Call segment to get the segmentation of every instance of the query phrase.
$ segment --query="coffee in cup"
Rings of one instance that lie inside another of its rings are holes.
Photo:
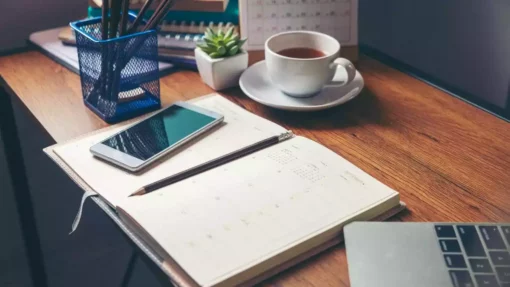
[[[287,57],[292,58],[307,59],[316,58],[320,58],[326,56],[326,54],[319,50],[314,49],[310,48],[289,48],[278,52],[278,54]]]
[[[319,92],[326,86],[342,86],[352,82],[356,73],[354,66],[349,60],[343,58],[339,58],[340,48],[340,43],[332,37],[322,33],[310,31],[294,31],[280,33],[273,36],[268,39],[265,44],[265,54],[266,64],[270,78],[275,85],[286,94],[296,97],[306,97],[311,96]],[[347,73],[347,79],[337,80],[335,76],[341,73],[340,69],[344,69]]]

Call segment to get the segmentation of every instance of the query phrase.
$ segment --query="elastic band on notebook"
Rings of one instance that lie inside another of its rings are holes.
[[[72,229],[70,233],[68,234],[70,235],[76,230],[80,223],[83,209],[84,204],[87,198],[88,198],[92,196],[98,196],[98,194],[92,191],[89,191],[85,192],[82,198],[78,212],[74,220],[72,225]]]

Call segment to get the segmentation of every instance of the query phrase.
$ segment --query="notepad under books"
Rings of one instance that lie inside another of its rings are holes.
[[[124,224],[161,259],[161,266],[179,286],[230,286],[253,283],[302,260],[334,242],[338,242],[342,227],[350,221],[384,219],[402,209],[398,193],[375,179],[337,154],[313,140],[297,136],[226,164],[141,196],[128,197],[135,191],[145,185],[268,138],[288,132],[285,128],[253,114],[217,94],[201,98],[192,103],[224,115],[224,125],[187,145],[177,152],[170,154],[142,174],[132,174],[97,159],[89,152],[90,146],[121,130],[122,124],[66,143],[53,146],[45,150],[84,190],[95,192],[116,210]]]
[[[30,42],[37,47],[45,54],[73,72],[79,74],[79,66],[78,55],[76,47],[64,45],[58,37],[63,28],[55,28],[51,29],[32,33],[29,38]],[[163,75],[167,74],[173,70],[174,68],[173,64],[160,61],[159,66],[160,74]],[[70,29],[67,26],[66,29]]]

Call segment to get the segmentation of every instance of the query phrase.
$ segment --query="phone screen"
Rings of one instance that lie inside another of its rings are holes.
[[[206,126],[216,120],[214,118],[192,110],[187,109],[181,106],[173,105],[165,110],[102,142],[105,145],[144,161],[163,151],[183,139]]]

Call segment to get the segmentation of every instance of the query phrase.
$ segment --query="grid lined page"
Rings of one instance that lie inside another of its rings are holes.
[[[286,132],[285,129],[267,120],[253,114],[245,110],[217,94],[192,103],[193,104],[218,113],[224,115],[224,124],[202,137],[198,140],[186,145],[186,148],[165,156],[160,161],[153,164],[144,172],[140,174],[133,174],[94,158],[89,150],[91,146],[126,128],[121,126],[117,128],[59,146],[54,149],[55,153],[80,177],[95,191],[101,195],[109,204],[115,207],[123,200],[141,187],[213,159],[250,145],[273,136]]]
[[[240,0],[241,18],[241,35],[248,38],[246,49],[251,50],[259,50],[264,49],[264,44],[267,39],[274,34],[287,31],[304,30],[318,31],[335,37],[342,45],[358,45],[357,26],[358,0]]]
[[[306,138],[296,137],[246,157],[143,196],[129,198],[119,206],[151,235],[188,274],[202,286],[214,285],[297,244],[333,228],[339,228],[349,219],[360,216],[385,202],[391,203],[394,208],[398,203],[398,194],[330,150]]]

